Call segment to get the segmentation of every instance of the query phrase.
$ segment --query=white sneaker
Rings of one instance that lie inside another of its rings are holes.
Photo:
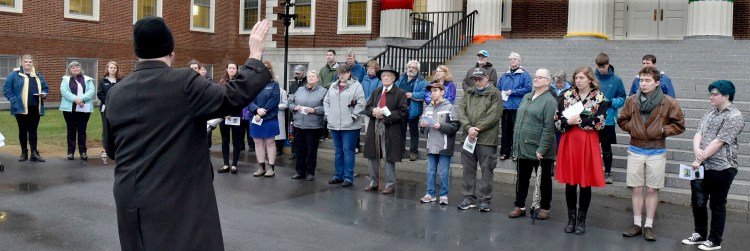
[[[697,245],[702,244],[706,241],[701,235],[697,233],[693,233],[690,237],[687,238],[682,240],[682,243],[686,245]]]
[[[448,197],[446,196],[440,196],[439,199],[439,204],[442,205],[448,205]]]
[[[434,202],[438,199],[437,198],[428,194],[425,195],[425,196],[420,199],[420,201],[423,203],[427,203]]]
[[[716,245],[709,240],[706,241],[702,244],[697,247],[701,250],[717,250],[721,249],[721,246],[717,245]]]

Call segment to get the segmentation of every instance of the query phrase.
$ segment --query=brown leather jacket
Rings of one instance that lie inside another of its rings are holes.
[[[625,105],[623,107],[617,120],[620,128],[630,134],[630,145],[643,148],[666,148],[665,141],[666,137],[683,133],[685,129],[683,112],[677,101],[672,97],[665,95],[660,105],[654,108],[647,121],[643,121],[639,108],[638,95],[632,95],[626,99]]]

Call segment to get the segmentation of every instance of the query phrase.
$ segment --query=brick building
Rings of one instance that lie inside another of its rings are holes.
[[[295,0],[296,6],[291,11],[299,15],[289,29],[289,65],[302,64],[318,70],[324,63],[324,54],[327,49],[338,50],[338,60],[343,61],[346,50],[353,50],[358,56],[358,62],[363,63],[378,51],[373,44],[383,38],[399,38],[408,43],[410,31],[397,28],[409,28],[410,12],[456,11],[465,13],[479,10],[476,28],[478,35],[501,36],[508,39],[521,38],[563,38],[567,36],[589,36],[620,40],[639,39],[680,39],[691,36],[713,35],[745,39],[750,38],[750,0],[717,1],[661,0],[655,1],[635,0],[393,0]],[[126,74],[133,70],[136,60],[132,47],[132,31],[134,22],[140,17],[154,15],[163,17],[172,29],[175,37],[176,66],[183,67],[193,58],[208,65],[215,80],[222,76],[225,63],[231,61],[243,62],[247,54],[247,32],[258,18],[275,20],[268,40],[265,58],[273,63],[280,81],[284,78],[283,67],[284,27],[274,14],[284,12],[283,1],[273,0],[138,0],[129,1],[75,0],[50,1],[46,0],[0,0],[0,67],[0,80],[20,64],[20,55],[28,53],[35,57],[35,63],[50,85],[50,101],[59,100],[59,80],[64,73],[67,62],[74,60],[81,62],[87,75],[98,79],[102,77],[106,63],[111,60],[119,62],[122,72]],[[704,23],[712,28],[708,32],[701,27]],[[601,18],[580,18],[592,16]]]

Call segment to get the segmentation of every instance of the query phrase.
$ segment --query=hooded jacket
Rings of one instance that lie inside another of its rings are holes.
[[[337,62],[332,66],[334,67],[329,66],[328,63],[324,63],[326,64],[320,69],[318,76],[319,74],[319,82],[321,86],[325,88],[329,88],[333,83],[333,82],[338,81],[338,77],[337,70],[339,66],[339,62]]]
[[[369,99],[372,94],[374,90],[382,86],[382,82],[377,76],[377,75],[370,76],[369,74],[366,74],[363,79],[361,83],[364,93],[365,97],[365,101],[369,100]]]
[[[365,105],[364,96],[364,92],[360,84],[357,80],[352,78],[346,84],[343,90],[339,91],[340,80],[338,81],[329,88],[323,102],[325,116],[328,123],[328,129],[333,130],[358,130],[362,128],[361,118]]]
[[[532,80],[530,75],[523,66],[519,66],[519,67],[514,73],[509,69],[503,74],[497,84],[497,88],[501,91],[511,90],[511,93],[506,102],[504,102],[503,109],[518,109],[524,95],[532,91]]]
[[[355,60],[354,65],[351,66],[351,74],[352,76],[357,78],[358,82],[362,83],[363,79],[367,74],[366,71],[367,71],[364,66],[360,64]]]
[[[605,98],[611,102],[607,111],[606,116],[605,125],[612,126],[617,124],[618,112],[619,108],[623,107],[623,106],[627,97],[621,78],[615,74],[615,70],[613,66],[609,64],[609,69],[607,74],[601,74],[598,69],[595,69],[595,75],[600,83],[600,91],[604,94]]]
[[[421,131],[427,135],[427,142],[426,147],[427,153],[432,154],[448,155],[452,156],[454,152],[456,134],[460,127],[460,123],[458,114],[454,107],[447,99],[444,99],[437,104],[430,102],[426,107],[422,116],[428,116],[432,118],[434,122],[440,124],[440,128],[436,129],[431,127],[425,128]]]
[[[8,76],[5,81],[3,88],[3,93],[10,103],[10,109],[11,115],[22,114],[28,114],[28,94],[29,76],[37,79],[37,90],[41,90],[40,92],[45,93],[49,93],[49,88],[45,80],[41,74],[37,73],[34,67],[32,67],[31,72],[28,76],[23,72],[23,68],[14,69]],[[39,113],[42,117],[45,111],[44,107],[44,103],[40,101],[39,104]]]

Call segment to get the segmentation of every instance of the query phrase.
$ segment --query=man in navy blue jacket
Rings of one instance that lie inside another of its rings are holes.
[[[659,86],[664,94],[666,94],[676,99],[676,94],[671,80],[662,70],[660,73],[660,84]],[[656,56],[648,54],[642,57],[642,67],[646,67],[651,66],[656,67]],[[640,84],[640,76],[636,75],[632,83],[630,90],[629,96],[636,94],[639,88]]]
[[[422,112],[425,95],[425,90],[427,83],[422,74],[420,74],[420,62],[412,60],[407,63],[407,71],[401,75],[396,85],[406,93],[408,113],[407,123],[403,123],[401,137],[402,158],[406,158],[406,132],[407,126],[409,127],[411,144],[409,156],[410,161],[414,161],[417,160],[418,154],[419,132],[418,123]]]

